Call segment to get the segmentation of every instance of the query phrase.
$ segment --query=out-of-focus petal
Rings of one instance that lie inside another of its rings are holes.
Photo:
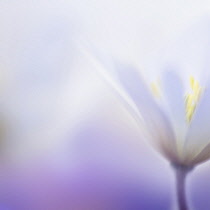
[[[169,73],[169,71],[164,73],[163,78],[163,101],[166,105],[166,109],[170,118],[176,136],[178,147],[178,148],[182,148],[183,145],[186,132],[186,118],[184,102],[184,95],[183,86],[180,79],[176,73],[171,71]]]
[[[128,65],[124,65],[120,63],[115,63],[116,75],[122,87],[132,99],[138,108],[149,131],[153,142],[157,145],[160,151],[170,159],[175,159],[176,153],[176,144],[171,124],[169,120],[167,115],[161,109],[155,101],[148,88],[147,88],[145,83],[136,69]]]
[[[139,120],[144,123],[147,127],[146,129],[149,133],[149,135],[155,145],[166,157],[170,159],[177,160],[176,144],[172,128],[167,116],[160,108],[155,101],[151,94],[149,90],[146,86],[138,71],[131,66],[114,61],[111,60],[107,63],[103,56],[99,61],[91,57],[94,63],[97,63],[97,66],[102,73],[103,78],[109,82],[120,97],[127,105],[133,114],[133,115],[140,113],[140,117]],[[132,111],[134,106],[135,111],[136,112]],[[102,63],[99,62],[102,61]]]
[[[204,147],[204,148],[196,157],[192,159],[191,164],[194,165],[201,163],[209,159],[210,157],[210,142],[208,145]]]

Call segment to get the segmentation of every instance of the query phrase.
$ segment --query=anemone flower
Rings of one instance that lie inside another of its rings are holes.
[[[192,76],[189,77],[187,82],[183,82],[183,78],[172,68],[163,72],[158,82],[150,83],[144,79],[138,70],[129,65],[111,60],[104,62],[104,58],[97,59],[90,57],[103,77],[113,88],[118,97],[120,98],[134,118],[138,121],[140,128],[146,139],[150,141],[155,148],[169,161],[174,169],[176,177],[177,202],[180,210],[184,210],[188,209],[185,190],[185,182],[187,174],[197,165],[210,159],[210,132],[209,128],[210,118],[208,117],[210,113],[209,109],[210,105],[210,87],[208,82],[203,83]]]

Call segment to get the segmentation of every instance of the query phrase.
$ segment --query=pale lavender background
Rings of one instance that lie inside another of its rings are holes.
[[[195,22],[208,19],[210,9],[208,1],[167,1],[111,0],[45,1],[0,1],[0,37],[1,99],[1,107],[5,117],[11,123],[9,138],[1,145],[0,196],[0,210],[7,210],[138,210],[163,210],[172,209],[174,205],[174,179],[169,163],[151,148],[141,136],[137,126],[125,109],[115,97],[112,92],[93,72],[93,67],[80,50],[82,42],[90,43],[105,52],[109,52],[120,59],[131,62],[142,69],[149,67],[147,72],[143,71],[148,78],[152,78],[157,72],[147,64],[155,60],[157,52],[178,36]],[[188,197],[195,209],[204,210],[210,209],[209,193],[210,193],[209,163],[205,163],[194,171],[188,179]]]

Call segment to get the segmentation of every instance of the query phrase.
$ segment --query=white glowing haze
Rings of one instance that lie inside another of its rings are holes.
[[[90,115],[91,107],[95,107],[96,100],[100,94],[102,89],[107,88],[104,84],[95,80],[89,73],[92,67],[79,51],[78,44],[85,40],[104,52],[108,52],[116,57],[134,64],[142,70],[148,68],[144,76],[153,77],[155,71],[149,64],[160,49],[165,46],[180,33],[199,19],[207,16],[210,11],[210,1],[170,1],[165,0],[155,1],[123,0],[103,0],[53,1],[40,0],[35,2],[31,1],[21,0],[20,1],[0,2],[1,11],[0,16],[0,39],[1,43],[0,58],[2,73],[2,89],[6,91],[4,96],[6,100],[7,112],[13,120],[17,120],[18,124],[15,128],[15,135],[19,135],[23,142],[23,147],[40,150],[39,143],[29,145],[28,141],[24,142],[24,138],[32,138],[39,139],[42,144],[44,139],[62,135],[66,127],[74,129],[86,112]],[[46,146],[50,145],[46,139]],[[50,133],[48,127],[52,129]]]

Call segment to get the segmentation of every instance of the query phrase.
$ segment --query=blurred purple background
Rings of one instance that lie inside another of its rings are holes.
[[[0,102],[2,121],[7,134],[1,141],[0,172],[0,210],[173,210],[175,202],[173,172],[168,162],[155,152],[143,137],[137,125],[107,85],[96,75],[92,65],[81,51],[82,43],[88,43],[125,61],[131,62],[140,68],[146,77],[152,79],[158,72],[152,67],[156,62],[158,52],[181,34],[187,28],[200,19],[206,20],[210,11],[209,1],[171,1],[107,0],[49,1],[45,0],[33,1],[20,0],[20,1],[0,2],[0,66],[1,70],[0,81],[0,89],[1,97]],[[210,210],[209,196],[210,192],[210,163],[205,163],[193,171],[188,180],[188,197],[191,202],[191,206],[199,210]],[[210,30],[207,22],[207,29],[201,32],[206,34]]]

